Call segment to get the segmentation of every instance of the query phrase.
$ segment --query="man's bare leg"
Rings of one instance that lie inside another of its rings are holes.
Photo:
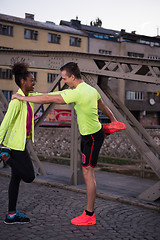
[[[96,195],[96,183],[94,171],[96,170],[90,166],[86,167],[81,168],[83,169],[83,174],[86,186],[87,196],[87,206],[86,210],[90,212],[93,212],[94,211],[94,207]]]

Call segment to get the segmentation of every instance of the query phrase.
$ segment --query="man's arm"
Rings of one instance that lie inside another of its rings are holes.
[[[46,95],[30,96],[23,96],[19,94],[14,94],[12,97],[13,100],[15,98],[21,101],[34,102],[32,103],[43,104],[53,103],[62,104],[66,104],[61,95],[60,94],[56,95]]]
[[[103,114],[107,116],[110,120],[112,122],[117,121],[115,117],[111,111],[104,103],[101,98],[98,100],[98,107],[102,112]]]

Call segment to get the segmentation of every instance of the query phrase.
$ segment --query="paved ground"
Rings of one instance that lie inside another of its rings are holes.
[[[121,174],[117,174],[113,173],[100,171],[96,170],[95,173],[97,185],[97,195],[106,199],[120,201],[120,202],[132,204],[158,210],[160,211],[160,200],[153,202],[148,201],[144,201],[138,198],[139,194],[140,194],[150,187],[154,185],[157,181],[147,179],[143,179],[138,177],[129,176]],[[50,163],[48,162],[41,162],[47,174],[44,176],[40,175],[36,177],[36,182],[49,185],[60,188],[67,189],[78,192],[85,192],[85,184],[77,185],[76,186],[70,185],[70,168],[69,166]],[[10,175],[10,168],[2,168],[2,161],[0,167],[0,174],[6,175]]]
[[[151,209],[127,204],[117,201],[113,201],[96,197],[95,212],[97,220],[97,224],[94,226],[75,226],[70,223],[70,220],[74,217],[82,213],[86,205],[86,195],[82,193],[84,186],[82,185],[73,187],[73,191],[67,190],[69,187],[67,183],[69,179],[68,172],[69,168],[66,166],[53,165],[47,164],[46,167],[48,173],[46,177],[37,177],[37,183],[26,184],[22,182],[20,188],[18,206],[18,210],[27,214],[27,216],[31,218],[31,223],[22,225],[7,225],[3,223],[4,218],[7,210],[7,204],[8,200],[7,193],[9,178],[2,176],[2,172],[6,174],[9,170],[0,169],[0,200],[0,240],[9,240],[7,239],[18,240],[22,239],[25,240],[53,240],[51,239],[59,240],[64,239],[68,240],[72,239],[81,240],[85,239],[130,240],[134,239],[138,240],[160,240],[160,212]],[[137,185],[133,187],[133,191],[129,190],[121,194],[125,187],[123,183],[128,178],[122,176],[109,174],[100,172],[96,172],[97,181],[99,182],[99,186],[104,195],[109,196],[111,193],[128,199],[132,202],[134,195],[144,188],[154,183],[149,180],[142,182],[141,187]],[[100,184],[101,180],[105,177],[111,182],[108,182],[109,188],[105,189],[107,185]],[[136,183],[140,179],[129,177],[127,181],[131,184]],[[48,183],[46,186],[38,183],[43,182]],[[51,173],[53,166],[55,171],[53,175]],[[116,192],[116,180],[119,187]],[[60,178],[60,173],[64,176]]]
[[[160,215],[157,211],[130,205],[123,204],[118,202],[106,200],[99,198],[96,199],[96,206],[95,211],[97,219],[97,224],[94,226],[75,226],[70,223],[70,220],[77,215],[81,214],[86,205],[86,198],[85,194],[75,192],[42,185],[34,183],[30,184],[21,183],[18,205],[19,211],[24,212],[31,218],[31,223],[23,225],[5,225],[3,222],[7,207],[7,187],[9,182],[8,178],[0,176],[0,187],[1,191],[0,196],[0,213],[0,240],[9,240],[7,239],[17,240],[21,239],[26,240],[30,240],[32,239],[37,240],[48,239],[46,240],[54,239],[58,240],[63,239],[69,240],[70,239],[112,239],[116,240],[120,239],[125,240],[137,239],[141,240],[145,239],[152,240],[152,239],[156,240],[160,239]]]

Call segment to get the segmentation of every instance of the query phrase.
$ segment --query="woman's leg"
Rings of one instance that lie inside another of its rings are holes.
[[[19,190],[19,185],[21,180],[22,180],[28,183],[32,182],[35,178],[33,166],[31,160],[27,151],[22,151],[12,150],[10,160],[9,158],[8,163],[11,167],[12,171],[11,180],[9,186],[8,194],[9,198],[8,214],[6,216],[4,223],[8,224],[19,223],[26,223],[30,222],[30,219],[23,214],[20,214],[16,209],[17,202]]]
[[[19,190],[19,186],[21,179],[12,168],[11,174],[11,178],[9,186],[8,194],[9,200],[8,208],[8,212],[11,213],[16,211],[16,207],[18,196]]]
[[[10,160],[8,161],[10,166],[11,166],[11,178],[9,186],[8,194],[9,198],[9,209],[8,207],[9,212],[15,212],[16,210],[16,205],[18,197],[19,189],[19,185],[21,180],[22,180],[29,183],[33,181],[35,177],[34,172],[33,166],[27,150],[23,151],[12,150]]]
[[[13,162],[12,167],[23,181],[27,183],[31,183],[34,179],[35,177],[33,165],[27,150],[26,149],[23,151],[12,150],[12,156]]]

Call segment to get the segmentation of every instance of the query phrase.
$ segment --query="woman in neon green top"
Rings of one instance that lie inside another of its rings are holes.
[[[32,103],[21,102],[17,100],[12,100],[9,104],[7,112],[1,124],[0,129],[0,143],[11,149],[11,157],[7,160],[7,164],[11,166],[11,177],[8,194],[9,195],[8,214],[6,215],[5,222],[6,224],[21,223],[29,222],[31,220],[23,214],[19,213],[16,208],[20,181],[22,180],[28,183],[32,182],[35,177],[33,166],[29,155],[26,149],[26,139],[29,138],[34,142],[34,104]],[[24,96],[35,95],[39,93],[29,93],[34,90],[35,83],[33,75],[28,71],[28,65],[24,63],[17,63],[12,67],[12,72],[15,76],[15,81],[19,88],[18,93]],[[2,157],[5,159],[5,156]]]
[[[98,119],[98,108],[107,116],[108,116],[111,122],[117,121],[113,114],[107,106],[105,106],[99,94],[96,89],[92,87],[87,84],[82,80],[81,75],[79,68],[76,63],[71,62],[64,65],[61,69],[61,73],[63,81],[71,88],[62,92],[56,95],[52,95],[30,96],[26,97],[19,95],[14,95],[13,98],[17,98],[22,101],[27,101],[35,103],[53,103],[66,104],[73,103],[75,109],[77,114],[77,118],[80,134],[81,132],[81,145],[83,173],[84,179],[86,184],[87,196],[87,205],[86,209],[83,214],[71,220],[71,223],[75,225],[91,225],[96,224],[96,220],[94,212],[94,206],[96,194],[96,183],[94,173],[94,169],[97,163],[98,155],[104,139],[104,133],[101,125]]]

